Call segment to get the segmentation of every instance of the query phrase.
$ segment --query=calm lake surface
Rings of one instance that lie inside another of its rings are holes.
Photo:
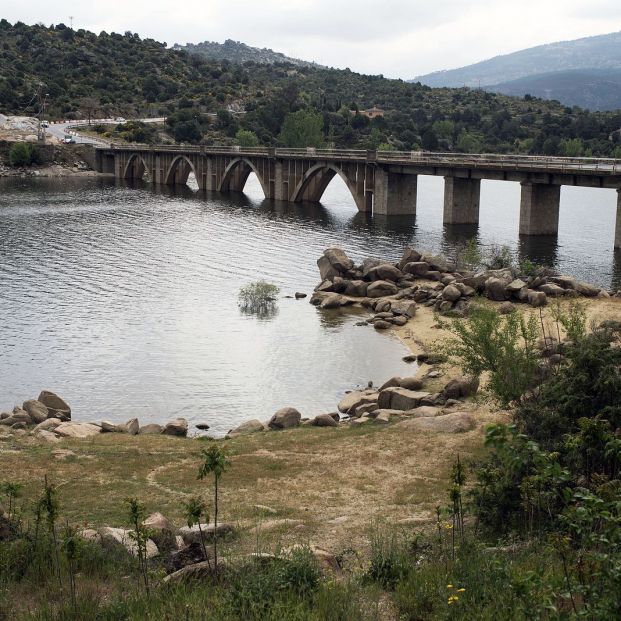
[[[303,300],[280,298],[275,316],[262,319],[239,312],[236,293],[242,285],[263,278],[279,285],[283,296],[302,291],[310,294],[319,279],[316,261],[325,247],[338,244],[357,262],[369,255],[397,259],[407,244],[450,255],[463,240],[475,236],[480,245],[507,244],[516,254],[609,288],[621,283],[621,257],[612,251],[617,193],[611,190],[563,188],[558,238],[518,238],[519,184],[483,181],[480,227],[443,227],[442,222],[442,179],[420,176],[417,218],[377,218],[358,213],[346,187],[337,178],[328,188],[321,206],[277,204],[264,201],[257,180],[251,176],[243,196],[202,196],[190,190],[156,190],[149,185],[121,186],[105,179],[0,179],[0,410],[6,410],[46,388],[60,393],[72,406],[75,419],[123,421],[137,416],[142,424],[183,416],[193,423],[205,421],[218,436],[248,418],[266,419],[277,409],[291,404],[308,416],[333,409],[345,390],[372,380],[377,384],[396,374],[411,374],[416,368],[400,361],[407,350],[396,338],[354,324],[367,315],[318,310]]]

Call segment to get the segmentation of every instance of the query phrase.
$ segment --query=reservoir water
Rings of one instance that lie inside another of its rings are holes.
[[[354,324],[367,315],[318,310],[306,301],[283,297],[301,291],[310,294],[319,279],[316,261],[325,247],[338,244],[357,262],[367,256],[397,259],[406,244],[451,255],[463,240],[474,237],[482,248],[505,243],[519,259],[527,258],[606,287],[620,286],[621,256],[613,251],[615,191],[563,187],[558,238],[518,238],[519,185],[503,182],[482,182],[480,227],[443,227],[442,222],[442,179],[419,177],[418,216],[386,219],[358,213],[345,185],[336,178],[328,189],[320,206],[264,202],[257,180],[251,176],[243,196],[200,195],[189,189],[156,189],[149,185],[121,186],[109,179],[0,179],[0,410],[7,410],[47,388],[61,394],[72,406],[75,419],[123,421],[137,416],[142,424],[183,416],[193,423],[205,421],[218,436],[248,418],[267,419],[277,408],[292,405],[308,416],[334,409],[344,390],[371,380],[379,384],[392,375],[413,373],[414,368],[400,360],[407,350],[397,338]],[[259,278],[276,283],[282,290],[275,315],[263,319],[240,312],[236,299],[240,287]]]

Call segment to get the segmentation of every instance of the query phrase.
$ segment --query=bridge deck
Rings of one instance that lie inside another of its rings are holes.
[[[254,157],[260,156],[287,159],[296,159],[361,163],[375,162],[386,165],[449,169],[470,169],[516,171],[538,173],[595,175],[608,177],[621,176],[621,160],[606,158],[555,157],[524,155],[439,153],[416,151],[376,151],[331,149],[247,148],[183,145],[157,145],[129,144],[96,148],[101,151],[140,151],[181,154],[230,155]]]

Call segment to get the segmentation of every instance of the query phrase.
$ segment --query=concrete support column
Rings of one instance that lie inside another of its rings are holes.
[[[615,226],[615,248],[621,248],[621,187],[617,191],[617,222]]]
[[[554,235],[558,233],[560,198],[560,185],[522,183],[521,194],[520,219],[520,225],[519,234],[524,235]]]
[[[274,169],[274,199],[281,201],[288,200],[289,196],[285,196],[284,186],[283,171],[283,162],[279,160],[275,162]]]
[[[444,205],[443,220],[443,224],[478,224],[479,220],[480,196],[480,189],[481,181],[478,179],[474,179],[454,177],[445,177]]]
[[[375,173],[374,202],[373,213],[381,215],[416,215],[417,188],[417,175],[393,173],[378,168]],[[362,196],[362,205],[364,210],[365,200]]]

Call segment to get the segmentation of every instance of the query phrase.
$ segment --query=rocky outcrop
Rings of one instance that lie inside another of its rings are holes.
[[[443,433],[463,433],[473,430],[476,426],[476,422],[472,415],[464,412],[455,412],[439,416],[410,418],[396,424],[398,426],[413,431]]]
[[[299,426],[302,417],[299,411],[292,407],[286,407],[277,411],[271,418],[268,423],[268,427],[271,429],[286,429]]]
[[[188,423],[186,419],[182,418],[177,418],[167,423],[164,427],[162,433],[166,435],[176,436],[183,437],[187,436],[188,430]]]
[[[134,538],[131,537],[132,531],[120,528],[108,527],[103,527],[98,530],[102,545],[110,547],[122,547],[134,556],[138,556],[138,548]],[[152,558],[158,555],[159,551],[154,541],[148,539],[146,543],[146,558]]]
[[[266,430],[264,423],[256,419],[254,419],[245,422],[233,429],[228,432],[227,437],[233,437],[238,435],[242,435],[259,432],[262,432]]]
[[[191,527],[185,526],[179,529],[179,534],[182,538],[185,545],[189,545],[193,543],[200,543],[201,529],[205,542],[213,541],[215,532],[220,537],[234,533],[234,528],[232,524],[226,523],[218,523],[217,530],[212,522],[208,524],[200,524],[200,530],[198,524]]]
[[[71,408],[63,399],[56,394],[50,391],[44,390],[39,395],[37,400],[42,404],[48,408],[48,418],[58,418],[63,421],[67,421],[71,419]]]
[[[82,422],[61,422],[53,431],[56,435],[67,438],[85,438],[98,435],[101,433],[101,427],[92,423]]]

